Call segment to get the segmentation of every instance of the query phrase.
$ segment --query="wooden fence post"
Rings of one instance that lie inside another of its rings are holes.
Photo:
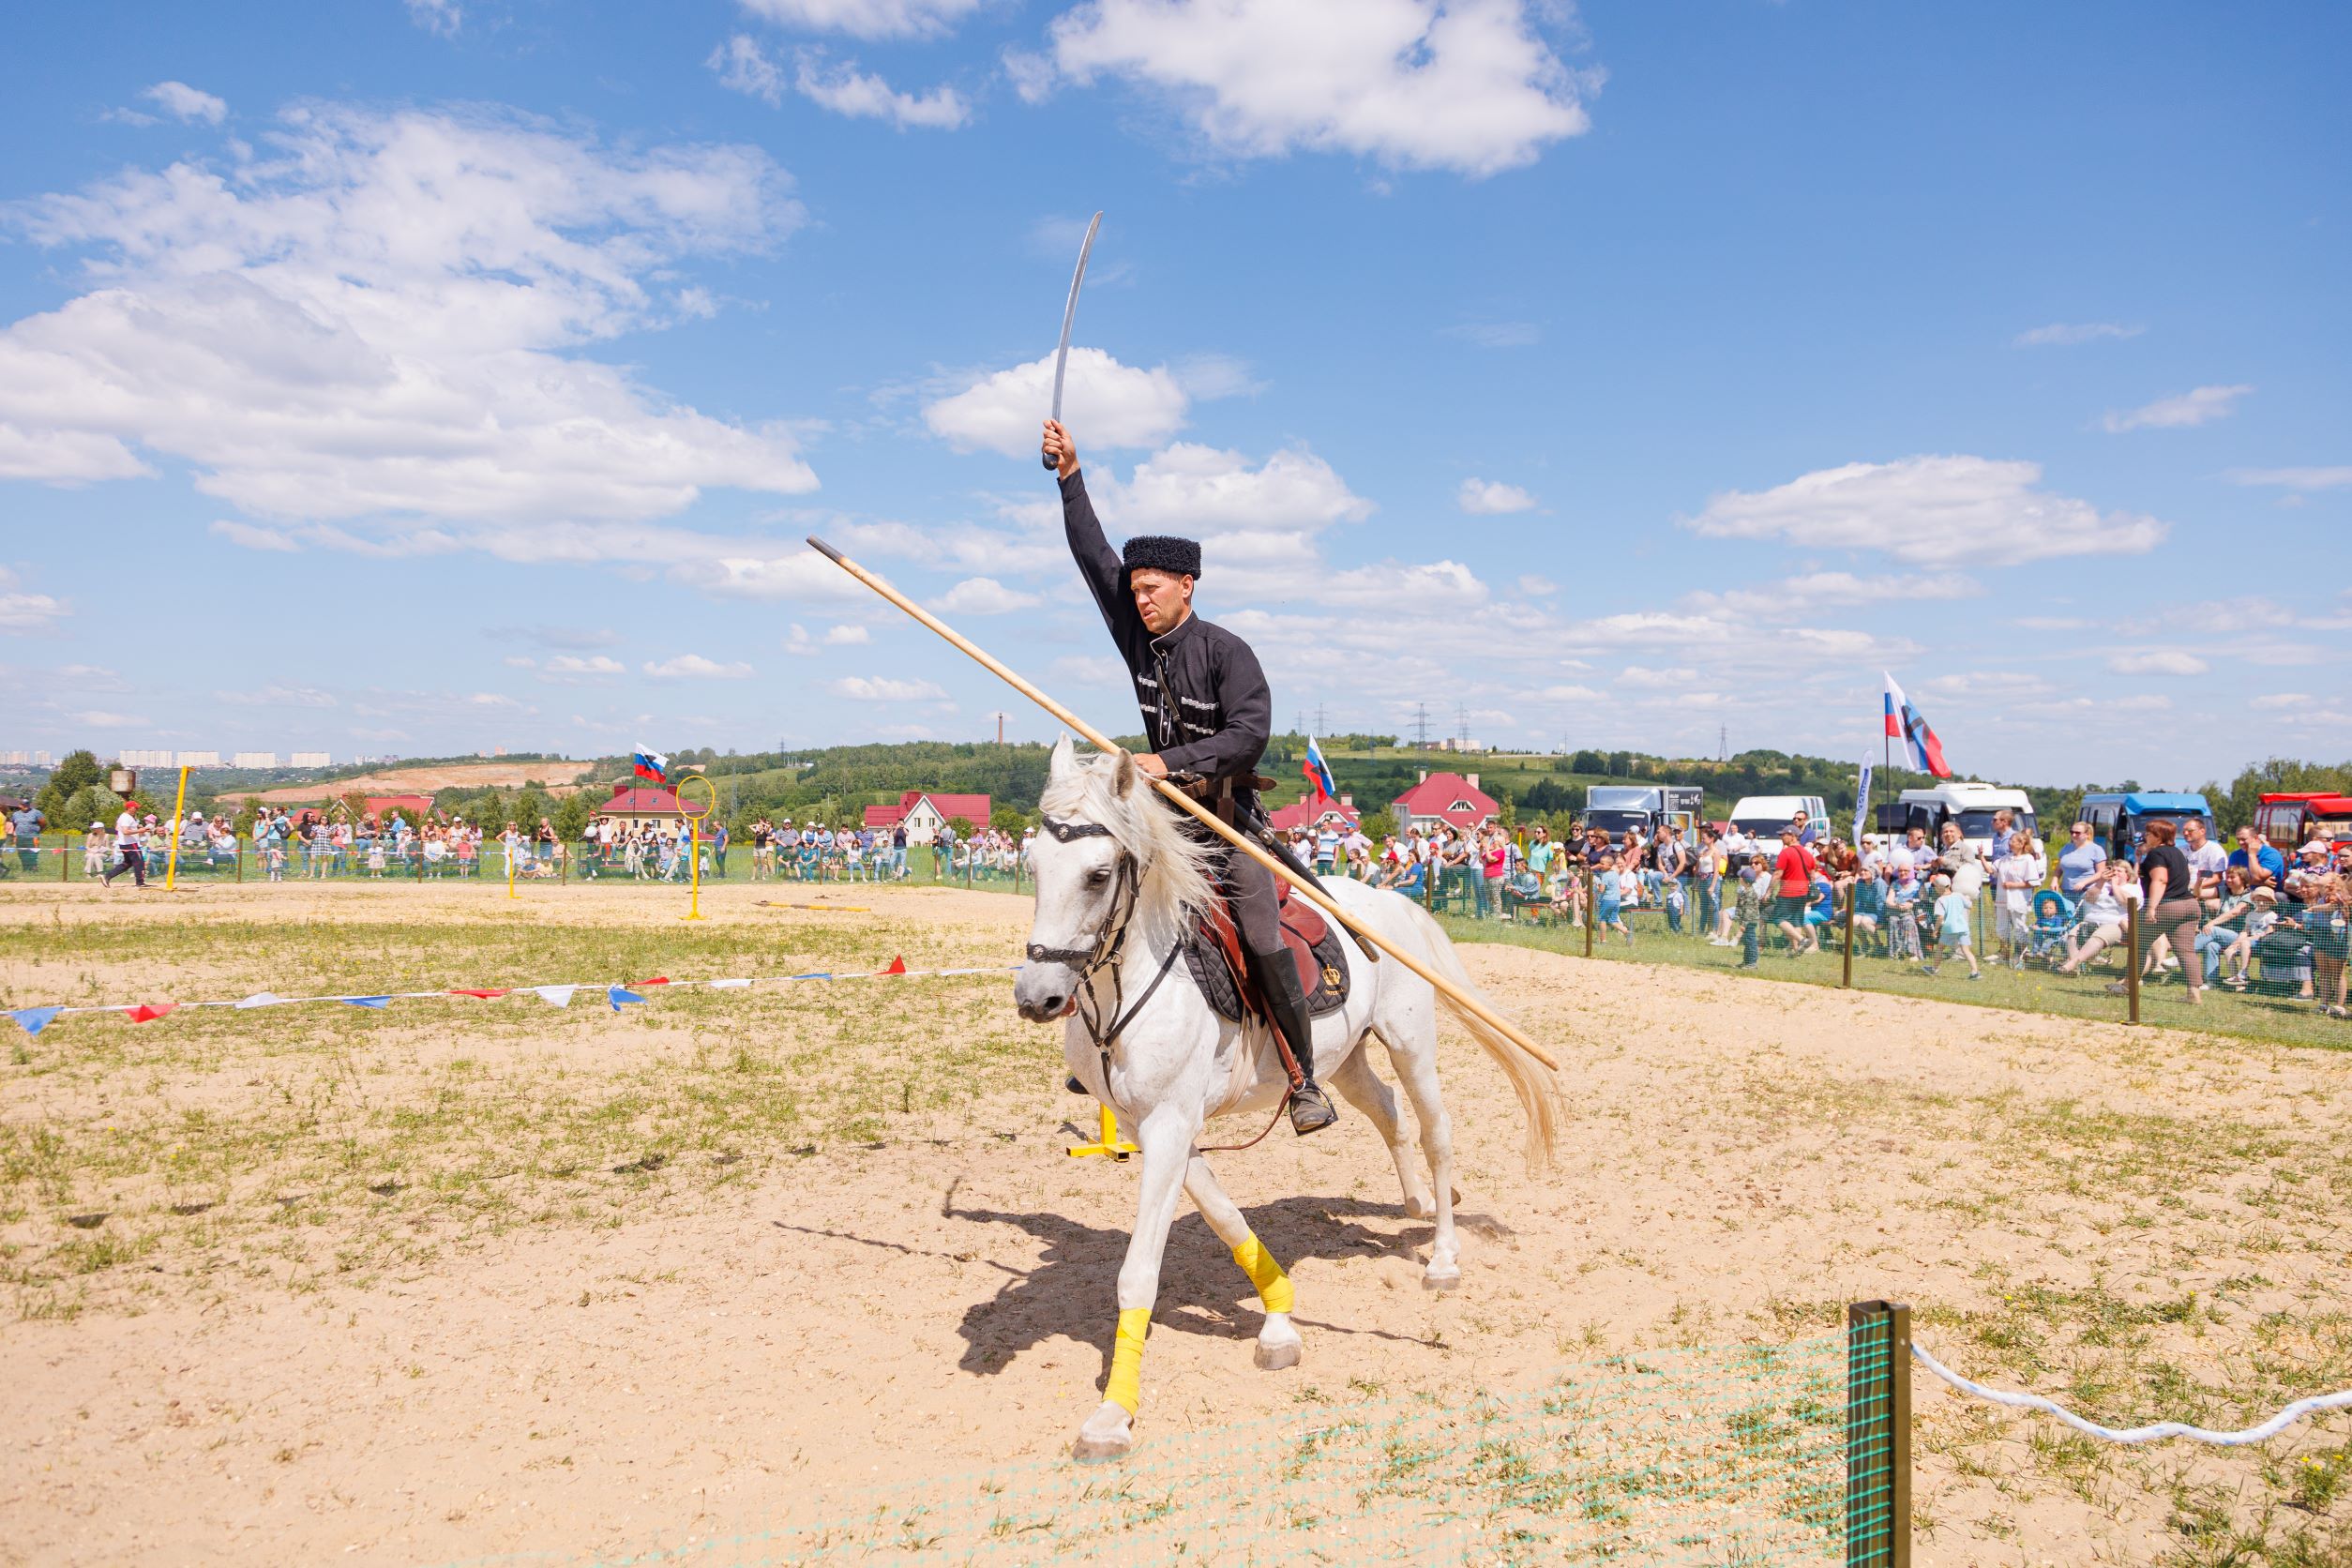
[[[1911,1526],[1910,1442],[1910,1311],[1907,1304],[1869,1300],[1849,1304],[1847,1314],[1846,1560],[1848,1568],[1909,1568]]]
[[[2127,943],[2130,949],[2125,985],[2128,1003],[2128,1024],[2134,1025],[2141,1024],[2141,978],[2144,957],[2142,949],[2141,903],[2135,898],[2127,906],[2128,926]]]

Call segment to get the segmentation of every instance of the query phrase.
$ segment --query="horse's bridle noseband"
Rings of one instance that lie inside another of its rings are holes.
[[[1125,920],[1118,920],[1115,925],[1107,925],[1091,950],[1048,948],[1033,942],[1027,945],[1026,956],[1032,962],[1058,962],[1078,967],[1081,984],[1114,954],[1123,939]],[[1045,829],[1057,842],[1066,843],[1087,837],[1113,837],[1110,828],[1101,823],[1065,822],[1046,815],[1043,819]],[[1133,874],[1133,858],[1122,849],[1117,868],[1123,886]]]

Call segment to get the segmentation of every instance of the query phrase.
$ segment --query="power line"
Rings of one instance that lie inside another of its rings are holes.
[[[1425,702],[1416,703],[1415,725],[1416,746],[1417,749],[1427,750],[1429,743],[1428,739],[1429,722]]]
[[[1316,732],[1319,736],[1327,734],[1328,731],[1326,711],[1323,703],[1319,701],[1315,711],[1316,726]]]

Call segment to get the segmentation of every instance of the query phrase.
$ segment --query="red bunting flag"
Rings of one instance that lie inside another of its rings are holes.
[[[895,956],[891,965],[876,973],[883,975],[897,975],[908,973],[908,970],[902,956]]]
[[[497,999],[508,994],[505,989],[452,988],[447,994],[468,996],[485,1000]]]
[[[657,976],[650,979],[634,981],[629,983],[631,988],[637,988],[654,986],[665,986],[671,982],[666,977]]]
[[[126,1010],[126,1015],[131,1022],[144,1022],[164,1017],[175,1009],[177,1003],[166,1003],[158,1004],[140,1004]]]

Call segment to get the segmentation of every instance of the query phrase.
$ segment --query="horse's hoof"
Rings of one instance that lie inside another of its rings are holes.
[[[1440,1292],[1459,1288],[1461,1281],[1461,1273],[1458,1263],[1438,1264],[1433,1262],[1425,1272],[1422,1282],[1425,1289],[1434,1292]]]
[[[1100,1462],[1124,1457],[1135,1446],[1131,1415],[1121,1406],[1107,1400],[1083,1425],[1072,1447],[1073,1457],[1079,1462]]]
[[[1408,1196],[1405,1201],[1405,1211],[1407,1217],[1414,1219],[1426,1219],[1434,1217],[1436,1211],[1434,1199],[1418,1194]]]
[[[1303,1358],[1303,1340],[1286,1319],[1270,1318],[1254,1346],[1254,1364],[1259,1370],[1275,1371],[1297,1366]]]

